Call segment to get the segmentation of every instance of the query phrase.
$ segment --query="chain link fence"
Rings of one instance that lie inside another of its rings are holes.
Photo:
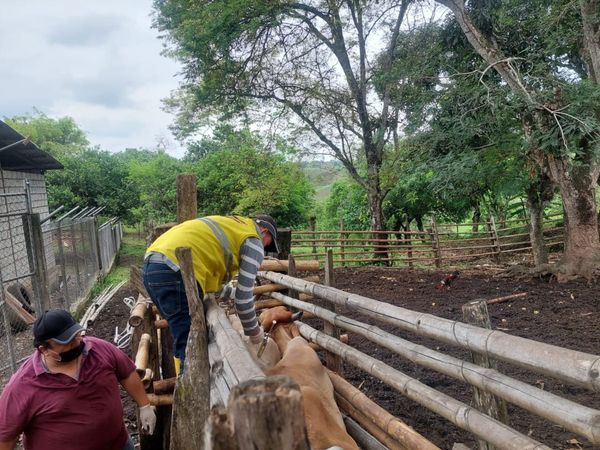
[[[116,218],[99,225],[96,216],[84,216],[41,221],[39,214],[31,213],[26,194],[0,194],[0,388],[4,385],[20,364],[33,351],[31,326],[37,314],[50,308],[74,309],[79,302],[87,298],[98,277],[109,272],[120,248],[123,232],[122,225]]]

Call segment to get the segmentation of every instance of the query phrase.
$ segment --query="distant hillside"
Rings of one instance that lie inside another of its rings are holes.
[[[332,160],[330,161],[308,161],[302,163],[302,168],[304,173],[315,189],[317,202],[321,201],[329,195],[333,183],[347,177],[347,173],[342,164],[342,163],[336,160]]]

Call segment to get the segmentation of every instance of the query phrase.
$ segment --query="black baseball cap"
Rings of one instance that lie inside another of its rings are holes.
[[[270,215],[264,214],[259,214],[253,218],[258,225],[267,229],[272,237],[272,242],[265,248],[265,252],[280,253],[280,250],[277,241],[277,228],[276,224],[274,220]]]
[[[53,309],[45,312],[36,320],[33,327],[34,341],[34,346],[37,347],[47,341],[52,340],[60,344],[66,344],[72,341],[78,333],[85,330],[79,323],[78,324],[68,311],[60,309]]]

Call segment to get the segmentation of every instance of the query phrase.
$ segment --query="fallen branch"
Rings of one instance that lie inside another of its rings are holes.
[[[526,297],[529,294],[525,293],[516,293],[518,294],[513,294],[505,296],[495,298],[487,300],[486,302],[488,305],[500,303],[508,301],[513,299]]]

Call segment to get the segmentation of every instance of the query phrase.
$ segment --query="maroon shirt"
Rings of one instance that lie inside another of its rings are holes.
[[[40,352],[36,350],[22,365],[12,377],[0,396],[0,441],[10,441],[24,431],[24,449],[32,450],[122,450],[128,438],[123,418],[123,410],[119,392],[118,382],[129,376],[135,368],[133,362],[120,350],[112,344],[97,338],[85,336],[85,347],[78,381],[64,374],[49,373],[43,365]]]

